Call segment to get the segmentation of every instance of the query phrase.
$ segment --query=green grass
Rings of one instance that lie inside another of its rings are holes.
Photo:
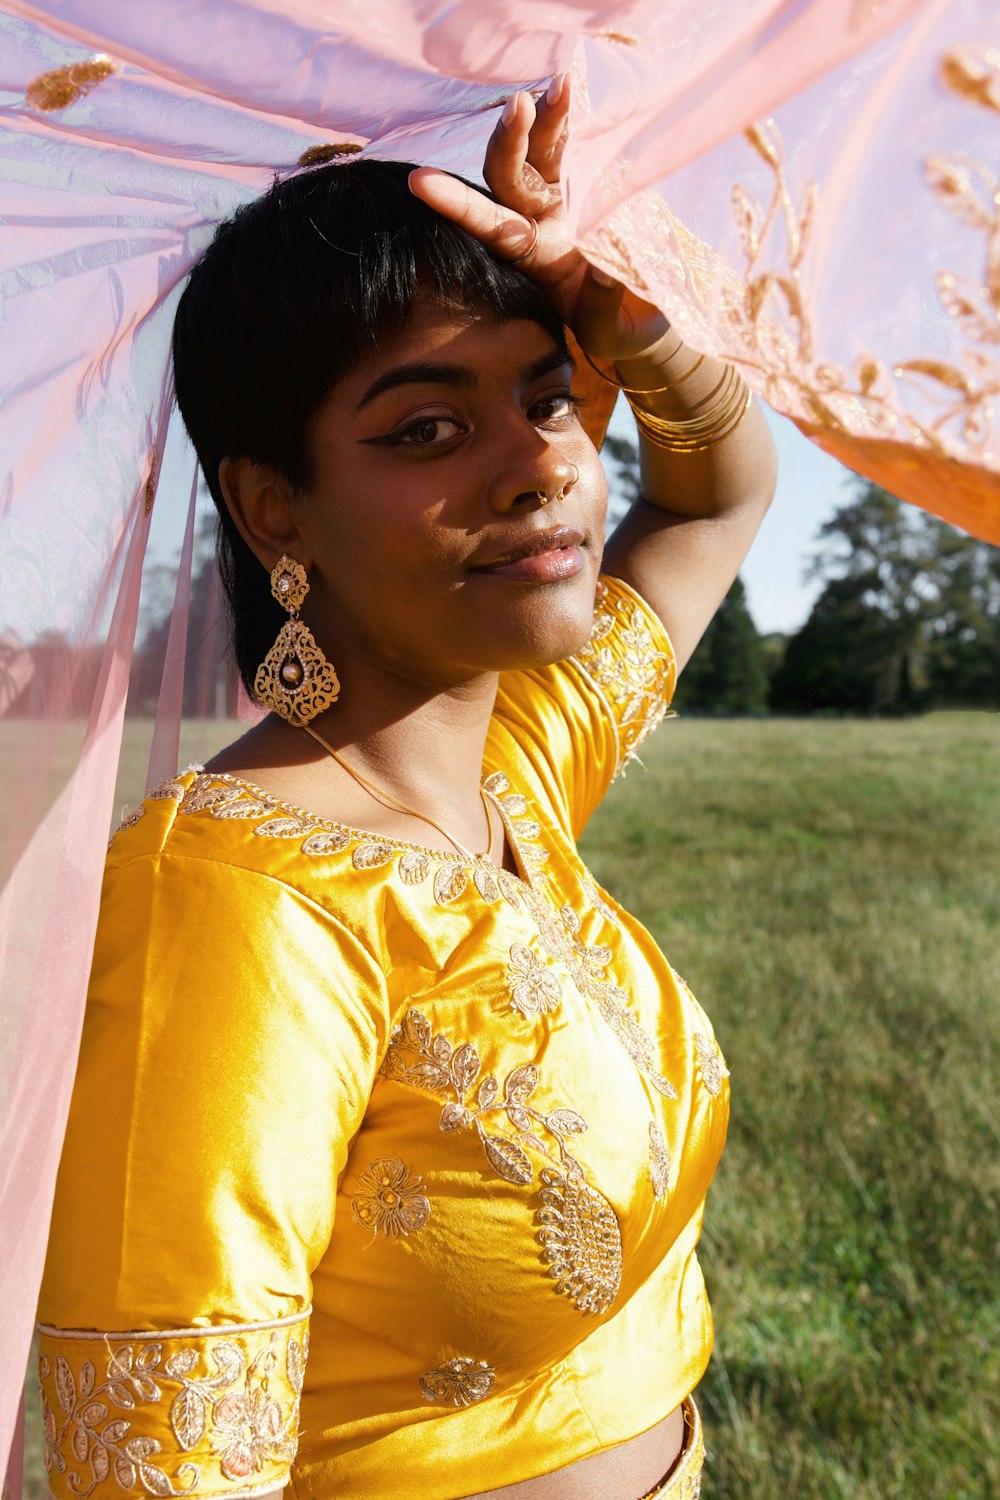
[[[711,1455],[704,1488],[716,1500],[890,1500],[978,1500],[1000,1494],[1000,1106],[1000,717],[968,714],[901,722],[672,722],[587,830],[584,850],[598,878],[650,927],[712,1016],[732,1073],[733,1115],[729,1144],[709,1200],[702,1258],[716,1315],[717,1347],[701,1392]]]
[[[650,927],[711,1014],[732,1072],[733,1116],[729,1144],[710,1197],[701,1254],[718,1324],[715,1355],[699,1394],[709,1436],[705,1496],[718,1500],[983,1500],[1000,1494],[1000,981],[1000,716],[955,714],[902,722],[672,721],[621,783],[588,829],[584,852],[599,879]],[[115,807],[141,797],[144,760],[139,726],[131,726]],[[44,1493],[34,1459],[28,1500]]]

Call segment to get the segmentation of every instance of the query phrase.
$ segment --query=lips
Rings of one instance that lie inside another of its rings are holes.
[[[540,582],[552,582],[575,576],[584,566],[582,547],[585,539],[583,533],[571,527],[556,527],[535,533],[507,549],[472,566],[472,571],[517,580]]]

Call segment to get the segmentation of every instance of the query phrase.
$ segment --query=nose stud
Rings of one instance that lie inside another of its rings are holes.
[[[535,491],[539,504],[543,506],[553,501],[560,502],[564,500],[572,487],[576,484],[580,476],[579,468],[571,464],[572,476],[561,489],[553,497],[540,490]]]

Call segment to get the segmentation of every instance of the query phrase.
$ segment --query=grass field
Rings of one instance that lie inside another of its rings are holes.
[[[598,878],[651,928],[710,1013],[732,1072],[733,1116],[729,1145],[709,1200],[702,1258],[717,1317],[717,1350],[700,1392],[710,1451],[705,1500],[986,1500],[1000,1493],[1000,717],[969,713],[902,722],[672,721],[611,796],[585,836],[585,852]],[[116,799],[118,806],[141,796],[142,766],[133,748]],[[36,1457],[28,1496],[43,1493]]]

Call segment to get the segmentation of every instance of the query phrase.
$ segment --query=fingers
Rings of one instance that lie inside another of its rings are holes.
[[[536,106],[535,118],[529,132],[527,161],[548,184],[558,184],[561,161],[567,138],[570,101],[569,75],[561,74],[553,78],[546,93]]]
[[[529,94],[519,92],[510,97],[488,143],[484,166],[485,179],[497,199],[528,217],[538,217],[562,205],[558,185],[561,162],[566,140],[570,93],[567,76],[558,74],[537,104]]]
[[[449,174],[436,168],[420,167],[411,172],[408,180],[411,191],[436,212],[454,221],[504,258],[515,260],[531,250],[537,237],[537,230],[531,218],[491,200]]]

